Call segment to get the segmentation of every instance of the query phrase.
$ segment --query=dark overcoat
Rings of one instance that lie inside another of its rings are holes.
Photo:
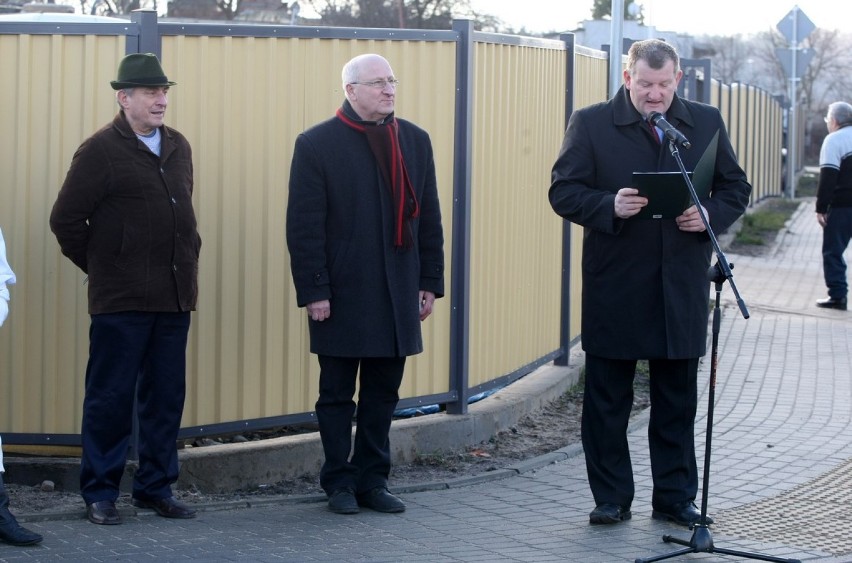
[[[172,128],[160,126],[161,144],[160,156],[152,153],[133,131],[122,110],[112,121],[81,144],[74,156],[50,216],[50,226],[57,239],[63,254],[88,275],[89,314],[96,314],[132,311],[151,312],[195,311],[198,295],[198,264],[201,242],[192,203],[193,171],[191,148],[185,137]]]
[[[420,206],[420,216],[411,221],[413,247],[406,250],[395,249],[393,243],[393,220],[390,190],[383,179],[364,133],[354,130],[335,117],[304,131],[296,140],[291,168],[287,216],[287,240],[297,303],[301,307],[313,302],[330,299],[332,316],[322,322],[309,320],[311,353],[342,357],[403,357],[423,352],[419,314],[419,290],[429,291],[440,297],[444,295],[443,272],[443,238],[432,146],[428,133],[408,121],[399,119],[399,142],[408,173]]]
[[[611,100],[575,111],[570,118],[562,147],[553,168],[549,199],[554,210],[562,217],[584,227],[582,267],[582,345],[586,352],[611,359],[680,359],[701,357],[706,351],[712,246],[708,234],[680,232],[674,219],[620,219],[614,215],[614,196],[619,189],[632,186],[632,172],[679,171],[667,142],[657,143],[647,123],[632,104],[624,85]],[[692,142],[691,150],[679,149],[687,171],[692,171],[716,132],[720,133],[710,196],[702,200],[716,236],[729,227],[746,209],[751,188],[732,148],[721,115],[715,107],[675,98],[665,117]]]

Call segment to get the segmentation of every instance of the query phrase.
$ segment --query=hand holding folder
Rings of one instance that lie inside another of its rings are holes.
[[[693,204],[691,195],[681,172],[634,172],[632,176],[633,187],[639,189],[639,195],[648,198],[648,204],[633,218],[644,219],[665,219],[678,217],[685,210]],[[710,194],[715,167],[716,151],[718,136],[718,131],[714,136],[702,155],[693,172],[688,173],[699,198],[705,198]]]

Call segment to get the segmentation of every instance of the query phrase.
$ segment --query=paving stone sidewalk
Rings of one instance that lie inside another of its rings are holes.
[[[707,484],[709,512],[718,522],[711,529],[715,546],[806,561],[851,562],[850,513],[852,499],[852,312],[816,309],[813,302],[826,294],[821,276],[820,231],[809,203],[803,203],[769,254],[759,257],[727,255],[734,265],[733,280],[751,316],[745,320],[736,304],[730,283],[723,284],[710,480]],[[261,502],[239,509],[209,506],[195,520],[173,521],[146,514],[129,517],[122,526],[95,526],[82,519],[33,522],[27,525],[45,536],[42,546],[26,549],[0,545],[0,561],[310,561],[617,562],[665,554],[680,547],[661,540],[665,533],[688,541],[692,531],[650,519],[650,471],[645,425],[637,424],[629,436],[637,484],[632,520],[616,526],[589,526],[588,514],[594,506],[586,479],[583,452],[576,446],[527,462],[523,474],[507,471],[455,481],[442,490],[402,491],[409,510],[396,516],[366,511],[354,516],[331,515],[322,502]],[[699,372],[699,414],[696,426],[699,467],[704,467],[710,355]],[[705,553],[683,556],[677,561],[745,561],[750,559]]]

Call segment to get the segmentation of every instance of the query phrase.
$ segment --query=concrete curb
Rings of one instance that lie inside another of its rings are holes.
[[[468,413],[464,415],[434,414],[393,421],[390,436],[393,463],[408,463],[422,453],[448,452],[477,444],[512,426],[527,414],[540,408],[559,397],[579,380],[580,362],[567,367],[560,367],[548,364],[486,398],[469,406]],[[188,449],[180,452],[181,473],[176,487],[182,489],[195,489],[205,493],[222,493],[253,488],[310,473],[317,473],[322,465],[323,454],[318,431],[308,434],[244,443]]]
[[[577,345],[571,354],[571,366],[563,367],[547,364],[489,396],[469,406],[468,414],[462,415],[434,414],[393,421],[390,438],[393,460],[397,464],[410,462],[420,453],[449,452],[477,444],[514,425],[525,416],[559,397],[578,381],[584,357]],[[197,489],[204,493],[219,494],[248,489],[319,471],[324,457],[318,432],[251,442],[184,449],[179,452],[181,470],[176,489]],[[6,457],[7,482],[31,486],[49,479],[56,484],[58,490],[77,491],[79,486],[79,460],[75,458],[42,458]],[[129,485],[136,468],[134,463],[128,463],[122,483],[122,489],[129,493]]]
[[[576,443],[527,460],[519,461],[501,469],[452,479],[389,487],[396,495],[436,490],[445,490],[500,480],[535,471],[549,465],[566,461],[583,453],[582,444]],[[524,382],[524,386],[515,387],[512,394],[497,392],[491,399],[502,393],[502,400],[510,400],[509,395],[523,395],[522,391],[532,392],[539,391],[545,396],[525,397],[534,404],[545,404],[555,399],[577,382],[573,375],[579,376],[578,368],[557,368],[551,365],[534,372],[540,376]],[[214,501],[192,505],[200,512],[248,509],[254,507],[281,504],[307,504],[327,502],[324,494],[309,495],[250,495],[234,501]],[[85,511],[81,509],[65,512],[28,514],[16,512],[16,518],[22,522],[31,522],[85,519]],[[632,433],[640,430],[647,426],[650,414],[649,407],[631,419],[627,432]],[[134,506],[121,504],[119,510],[123,517],[149,518],[157,515],[151,511],[138,511]],[[522,409],[521,405],[528,401],[515,400],[512,404],[519,417],[509,424],[513,424],[529,411]],[[495,406],[483,404],[479,417],[494,414]],[[218,461],[221,465],[228,465],[221,457]],[[204,460],[210,461],[213,456],[203,456]],[[431,419],[428,426],[438,425]],[[509,420],[513,417],[501,416],[501,419]],[[210,448],[219,451],[219,446]],[[405,454],[398,450],[400,456]]]

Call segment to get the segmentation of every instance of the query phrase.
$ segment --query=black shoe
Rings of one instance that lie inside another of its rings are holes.
[[[87,517],[90,522],[100,525],[116,525],[122,522],[121,517],[115,505],[114,501],[105,500],[91,503],[87,505]]]
[[[693,501],[686,501],[681,503],[677,503],[668,507],[652,510],[652,519],[671,521],[691,528],[701,520],[701,514]],[[707,516],[704,523],[708,525],[715,523],[712,517]]]
[[[2,477],[3,473],[0,470],[0,542],[4,542],[16,546],[24,546],[33,545],[39,543],[43,540],[42,536],[27,529],[20,526],[16,519],[9,509],[9,496],[5,488]],[[2,457],[2,452],[0,452],[0,457]]]
[[[601,524],[612,524],[631,519],[632,514],[629,507],[624,507],[614,504],[608,503],[604,503],[598,505],[589,515],[590,524],[596,525]]]
[[[177,500],[173,496],[155,500],[145,500],[134,498],[131,501],[133,505],[139,508],[145,508],[152,509],[160,516],[168,518],[185,519],[194,518],[196,515],[196,510]]]
[[[406,507],[402,500],[392,494],[384,487],[380,486],[358,495],[357,501],[360,506],[369,508],[378,512],[391,513],[397,513],[404,512]]]
[[[0,509],[0,542],[4,542],[16,546],[26,546],[38,544],[43,540],[42,536],[19,525],[14,516],[6,509]]]
[[[358,514],[360,511],[353,489],[347,487],[335,490],[329,496],[328,507],[330,511],[339,514]]]
[[[816,301],[816,306],[822,308],[828,308],[842,310],[847,310],[847,298],[835,298],[829,297],[824,299],[820,299]]]

